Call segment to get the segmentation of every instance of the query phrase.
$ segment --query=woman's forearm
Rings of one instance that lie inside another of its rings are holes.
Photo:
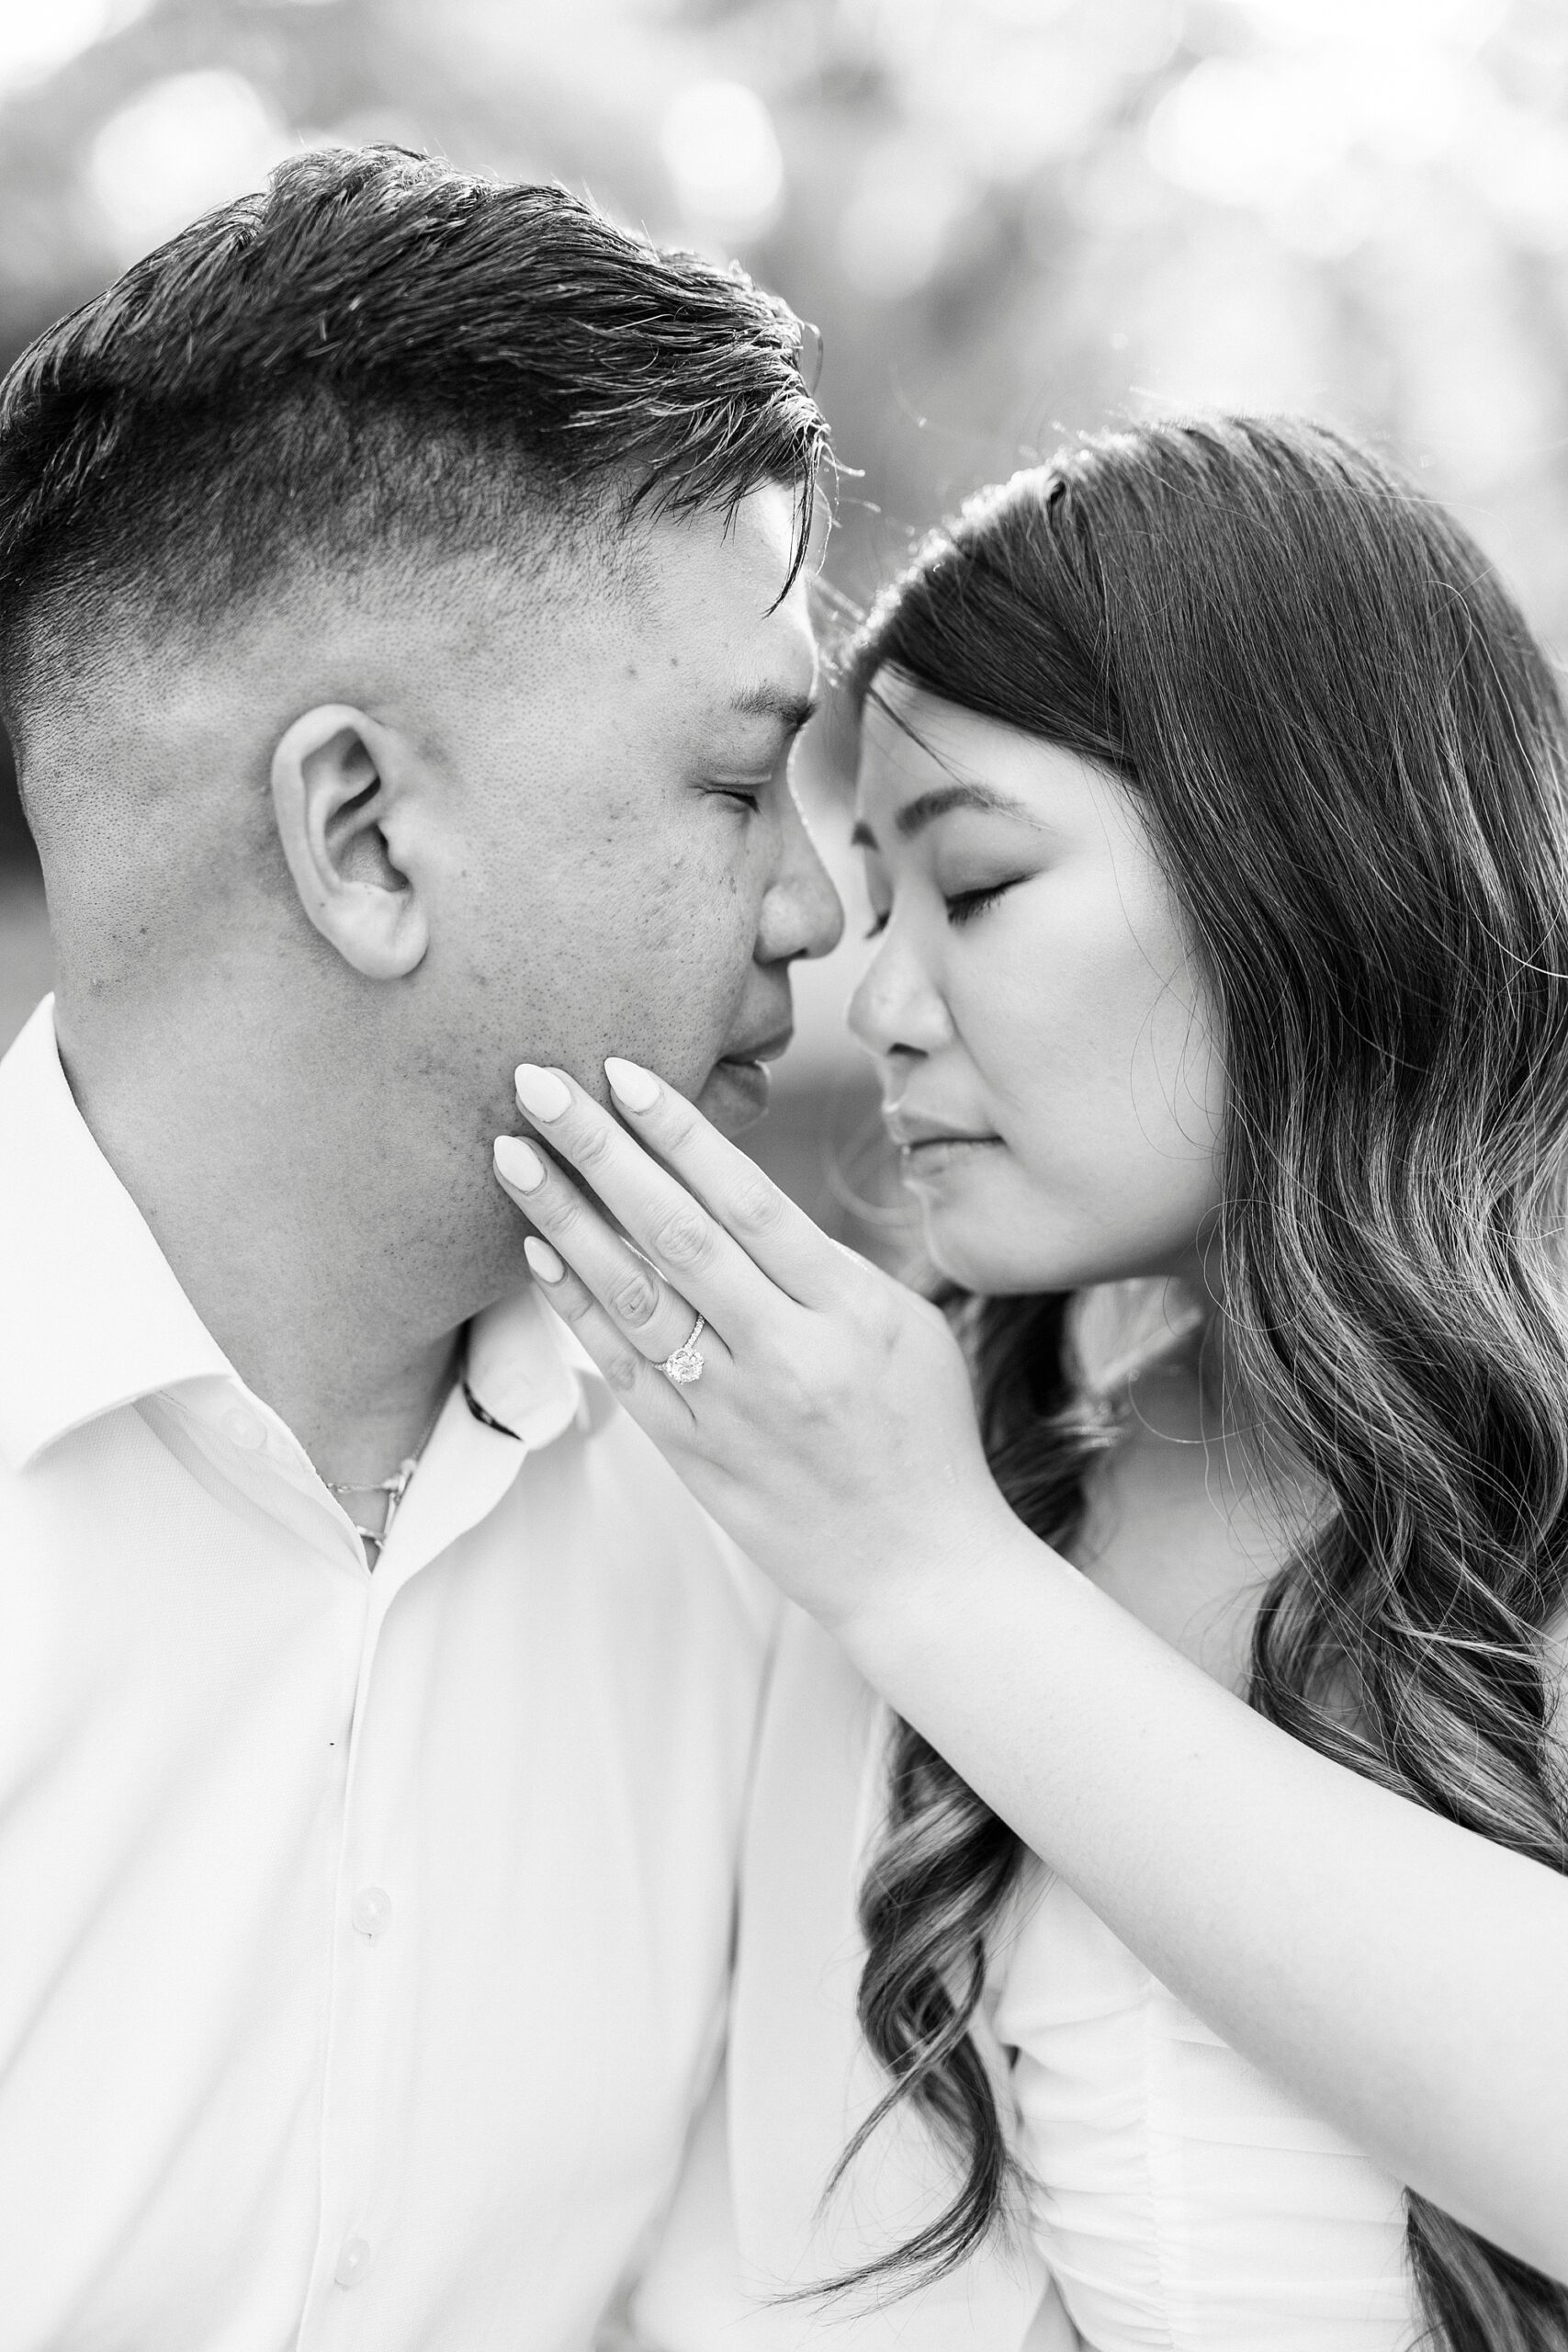
[[[675,1316],[654,1340],[625,1305],[671,1306],[596,1206],[536,1154],[518,1199],[551,1244],[536,1270],[617,1394],[737,1541],[841,1640],[863,1672],[1160,1977],[1217,2030],[1413,2187],[1548,2274],[1568,2278],[1568,1882],[1378,1789],[1265,1723],[1038,1544],[1009,1511],[981,1456],[969,1369],[938,1311],[831,1243],[693,1111],[643,1071],[623,1107],[663,1165],[571,1083],[547,1122],[553,1154],[587,1165],[603,1206],[679,1287]],[[698,1314],[714,1336],[699,1384],[674,1385],[660,1363]]]
[[[899,1579],[886,1599],[835,1629],[863,1673],[1173,1991],[1224,2037],[1401,2178],[1506,2249],[1556,2278],[1568,2278],[1568,1882],[1361,1779],[1269,1724],[1141,1625],[1014,1521],[998,1522],[987,1543]]]

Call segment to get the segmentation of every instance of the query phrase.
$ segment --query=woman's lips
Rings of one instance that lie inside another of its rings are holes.
[[[899,1149],[905,1181],[918,1182],[972,1163],[976,1157],[999,1146],[1000,1138],[992,1132],[956,1130],[914,1111],[910,1105],[890,1107],[885,1114],[888,1134]]]
[[[959,1135],[948,1133],[914,1137],[900,1144],[901,1173],[912,1183],[971,1163],[976,1156],[1000,1147],[1000,1138],[995,1136]]]

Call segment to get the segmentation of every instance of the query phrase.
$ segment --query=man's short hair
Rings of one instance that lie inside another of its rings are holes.
[[[299,563],[346,566],[373,552],[490,549],[522,559],[565,529],[607,525],[606,545],[638,514],[728,510],[765,482],[793,485],[797,500],[796,569],[805,553],[827,427],[800,376],[801,323],[738,270],[653,246],[556,186],[490,183],[398,147],[304,153],[274,173],[268,189],[203,217],[32,345],[0,389],[0,692],[17,719],[69,671],[91,667],[117,609],[160,628],[204,629]]]

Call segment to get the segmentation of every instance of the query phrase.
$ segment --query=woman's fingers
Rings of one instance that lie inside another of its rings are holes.
[[[531,1236],[525,1240],[525,1251],[547,1301],[569,1325],[622,1403],[656,1440],[667,1443],[690,1427],[693,1413],[682,1389],[674,1385],[632,1344],[581,1278],[572,1272],[550,1245]]]
[[[579,1090],[571,1090],[581,1121],[565,1119],[562,1146],[626,1228],[663,1264],[672,1263],[667,1250],[638,1224],[638,1217],[671,1218],[677,1246],[691,1246],[700,1230],[691,1227],[692,1196],[771,1280],[801,1305],[831,1295],[844,1270],[832,1242],[750,1159],[725,1137],[683,1097],[638,1065],[613,1057],[604,1065],[614,1099],[640,1146],[658,1154],[671,1174],[666,1174],[623,1141],[626,1133]],[[522,1092],[525,1073],[519,1072],[519,1101],[536,1117]],[[683,1288],[691,1289],[682,1267],[678,1272]],[[556,1127],[544,1129],[556,1143]]]
[[[783,1303],[746,1235],[744,1247],[642,1144],[562,1072],[522,1065],[516,1078],[518,1102],[556,1153],[577,1170],[635,1244],[731,1343]],[[530,1207],[529,1217],[577,1263],[574,1248]],[[775,1191],[751,1164],[735,1154],[754,1179],[753,1197]],[[547,1206],[556,1206],[551,1189],[540,1196]],[[755,1210],[751,1223],[764,1223],[767,1212]],[[592,1284],[592,1269],[579,1266]]]
[[[842,1255],[811,1218],[682,1096],[639,1065],[612,1057],[604,1065],[615,1104],[634,1131],[690,1188],[769,1277],[800,1304],[814,1304],[832,1296],[843,1277]]]
[[[494,1160],[498,1179],[538,1229],[570,1264],[576,1287],[551,1299],[554,1305],[581,1290],[604,1311],[610,1326],[644,1358],[657,1366],[690,1339],[696,1311],[615,1233],[599,1208],[525,1139],[504,1136],[495,1139]]]

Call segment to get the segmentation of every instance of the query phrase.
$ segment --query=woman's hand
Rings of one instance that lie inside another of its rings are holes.
[[[604,1065],[624,1127],[562,1073],[524,1064],[516,1074],[519,1104],[543,1137],[592,1188],[602,1207],[529,1145],[503,1136],[494,1146],[497,1177],[543,1237],[525,1245],[540,1283],[619,1396],[705,1507],[791,1597],[838,1631],[910,1577],[960,1566],[1010,1514],[991,1479],[979,1444],[965,1363],[940,1312],[829,1238],[685,1100],[637,1065],[613,1059]],[[687,1342],[700,1314],[700,1377],[682,1385],[659,1367]]]
[[[962,1356],[937,1312],[829,1240],[682,1100],[632,1065],[605,1067],[632,1136],[561,1074],[524,1067],[518,1099],[553,1150],[586,1177],[611,1216],[526,1144],[500,1139],[497,1173],[548,1243],[527,1245],[541,1281],[633,1413],[716,1516],[783,1587],[835,1631],[870,1680],[1198,2015],[1393,2173],[1549,2276],[1568,2279],[1568,2154],[1561,2087],[1568,2078],[1568,1882],[1311,1751],[1211,1680],[1031,1536],[1003,1504],[982,1459]],[[685,1343],[700,1312],[702,1376],[682,1387],[657,1367]]]

